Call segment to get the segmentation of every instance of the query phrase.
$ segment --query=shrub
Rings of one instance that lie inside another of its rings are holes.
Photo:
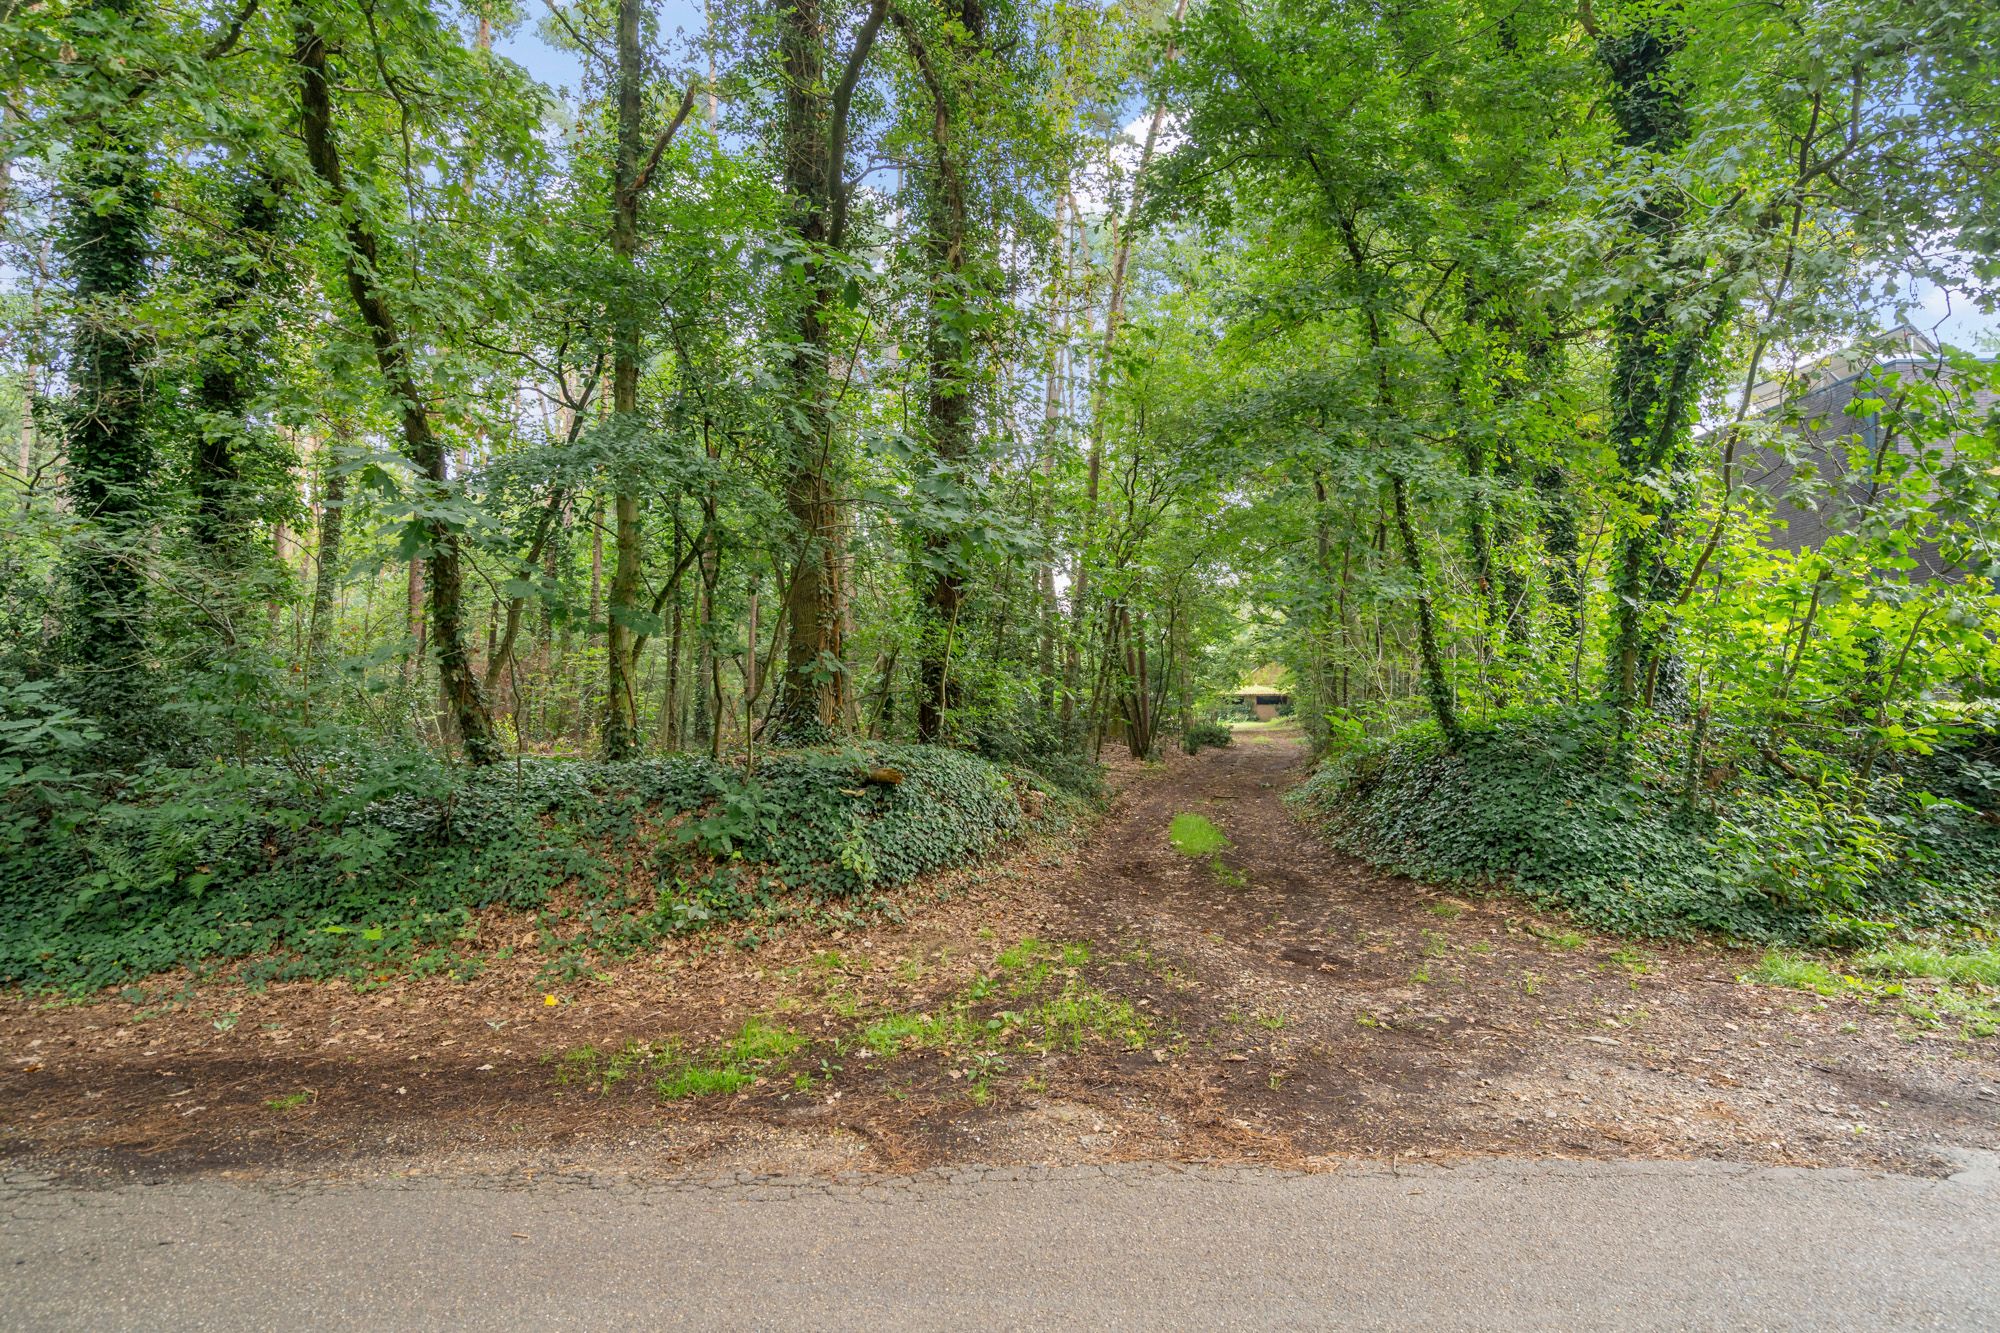
[[[1045,781],[1074,794],[1093,798],[1101,792],[1103,769],[1083,752],[1080,741],[1065,737],[1056,718],[1046,710],[1036,709],[1016,713],[1009,719],[984,719],[972,728],[971,745],[975,753],[994,762],[1033,773]]]
[[[1231,744],[1233,736],[1231,728],[1220,721],[1201,721],[1190,724],[1183,736],[1183,748],[1188,755],[1197,754],[1202,747],[1224,747]]]
[[[1983,867],[2000,868],[2000,828],[1969,804],[1916,790],[1911,780],[1879,779],[1857,794],[1854,776],[1837,763],[1824,761],[1810,784],[1783,773],[1740,771],[1710,799],[1691,805],[1677,767],[1683,735],[1665,724],[1649,728],[1620,748],[1605,716],[1593,710],[1512,712],[1470,732],[1454,753],[1428,723],[1380,741],[1358,743],[1323,765],[1292,799],[1335,844],[1386,867],[1436,883],[1507,883],[1538,903],[1564,908],[1590,924],[1628,933],[1670,935],[1709,929],[1756,941],[1867,940],[1901,929],[1976,923],[2000,909],[2000,874],[1980,879]]]
[[[474,931],[473,912],[496,904],[525,909],[580,904],[597,948],[628,952],[655,937],[778,904],[865,904],[870,893],[978,856],[1025,824],[1024,805],[1058,814],[1075,805],[1028,773],[1011,773],[974,756],[933,746],[781,752],[763,756],[752,774],[693,755],[614,765],[538,759],[476,772],[447,766],[422,753],[337,754],[309,767],[228,764],[200,770],[159,767],[104,778],[59,806],[14,819],[0,851],[6,910],[0,921],[0,980],[36,987],[85,990],[209,959],[257,958],[244,972],[251,979],[351,975],[421,954],[438,968],[457,964],[451,945]],[[868,770],[895,770],[900,782],[868,781]],[[549,927],[544,949],[565,947]],[[8,804],[29,807],[19,787]]]

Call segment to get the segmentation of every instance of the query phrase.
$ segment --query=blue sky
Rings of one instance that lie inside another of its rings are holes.
[[[548,14],[545,4],[524,5],[525,20],[509,34],[495,38],[495,49],[526,68],[538,81],[574,96],[580,84],[584,57],[555,48],[542,39],[540,29]],[[684,43],[672,39],[677,32],[689,37],[699,36],[707,27],[700,0],[656,0],[649,7],[670,52],[678,52]]]
[[[1989,354],[2000,353],[2000,314],[1979,312],[1970,301],[1927,283],[1910,283],[1903,313],[1913,326],[1939,340]],[[573,97],[581,84],[583,57],[551,46],[540,34],[548,12],[543,5],[528,10],[526,19],[511,32],[496,38],[495,48],[524,67],[538,80]],[[705,15],[699,0],[654,0],[651,10],[670,51],[678,52],[685,44],[674,36],[697,37],[706,29]],[[1895,303],[1885,301],[1878,312],[1882,328],[1893,326],[1899,313]]]

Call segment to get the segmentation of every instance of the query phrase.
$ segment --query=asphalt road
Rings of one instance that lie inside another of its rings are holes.
[[[1522,1328],[2000,1329],[2000,1157],[1984,1155],[1948,1181],[1720,1165],[1494,1163],[1399,1172],[1364,1166],[1307,1176],[1162,1167],[964,1171],[868,1182],[637,1183],[551,1179],[395,1180],[282,1188],[204,1180],[83,1191],[15,1178],[0,1185],[0,1323],[11,1329],[562,1328],[1315,1327],[1419,1329]]]

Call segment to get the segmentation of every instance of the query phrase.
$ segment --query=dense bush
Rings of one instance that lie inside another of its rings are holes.
[[[823,904],[865,906],[870,892],[979,855],[1052,801],[1051,816],[1075,806],[1030,775],[941,747],[885,747],[782,752],[761,757],[753,772],[690,756],[614,765],[538,759],[479,772],[443,765],[418,752],[343,754],[306,767],[220,765],[205,771],[160,767],[53,788],[15,779],[0,805],[0,871],[6,885],[0,928],[0,981],[81,990],[215,958],[252,958],[250,978],[354,974],[415,955],[423,968],[463,966],[451,942],[471,935],[474,911],[492,905],[561,909],[589,920],[594,945],[616,949],[761,907],[785,913]]]
[[[1623,932],[1669,936],[1708,929],[1759,941],[1847,940],[1885,935],[1902,928],[1979,924],[2000,911],[2000,829],[1982,761],[1966,754],[1937,756],[1925,771],[1877,778],[1857,800],[1854,775],[1829,765],[1809,775],[1718,766],[1715,786],[1692,795],[1674,767],[1685,739],[1677,728],[1657,724],[1620,747],[1600,712],[1521,712],[1469,732],[1458,751],[1447,750],[1435,726],[1414,727],[1384,741],[1358,743],[1323,765],[1292,799],[1335,844],[1398,872],[1437,882],[1510,884],[1536,902],[1567,909],[1588,924]]]
[[[1191,724],[1183,735],[1183,749],[1190,755],[1197,754],[1202,747],[1224,747],[1231,744],[1233,734],[1229,726],[1219,721],[1202,721]]]
[[[1102,768],[1084,753],[1079,739],[1065,736],[1058,720],[1047,711],[1025,707],[1006,718],[983,719],[970,728],[970,744],[976,753],[999,764],[1029,771],[1054,786],[1079,796],[1095,796],[1102,788]]]

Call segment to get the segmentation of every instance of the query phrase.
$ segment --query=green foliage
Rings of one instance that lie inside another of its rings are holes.
[[[1095,796],[1102,791],[1102,768],[1062,735],[1053,718],[1043,714],[1027,714],[979,722],[972,727],[972,749],[982,756],[1002,765],[1029,770],[1057,788],[1082,796]]]
[[[1190,725],[1183,734],[1183,749],[1190,755],[1198,753],[1203,747],[1220,748],[1231,744],[1233,736],[1232,730],[1227,724],[1216,721],[1200,721]]]
[[[630,1077],[653,1075],[655,1094],[664,1101],[741,1092],[765,1075],[781,1073],[795,1054],[809,1043],[803,1035],[753,1016],[732,1037],[694,1050],[676,1038],[659,1043],[629,1042],[616,1052],[605,1053],[592,1046],[571,1049],[556,1057],[558,1086],[582,1086],[602,1094]]]
[[[619,29],[616,5],[556,0],[529,31],[517,6],[90,3],[10,4],[0,16],[1,146],[26,192],[0,215],[0,423],[8,484],[0,521],[0,977],[84,987],[199,958],[254,957],[261,975],[359,974],[411,955],[447,967],[480,904],[542,907],[559,975],[657,936],[806,903],[840,910],[1007,833],[1027,807],[1096,794],[1103,743],[1153,758],[1162,729],[1268,665],[1292,682],[1305,736],[1354,770],[1314,789],[1364,815],[1337,833],[1442,876],[1509,879],[1622,927],[1848,934],[1975,920],[1992,909],[2000,756],[1967,748],[2000,699],[2000,367],[1957,350],[1864,344],[1890,316],[1884,274],[1988,311],[1996,292],[1995,134],[1994,6],[1608,4],[1583,33],[1574,4],[1314,3],[957,7],[709,7],[701,38]],[[503,53],[512,41],[632,55],[639,75],[546,89]],[[909,751],[902,787],[861,781],[849,735],[891,742],[921,731],[1002,766]],[[553,759],[641,745],[737,757],[594,770]],[[845,195],[842,164],[898,162],[895,184]],[[528,755],[509,773],[468,779],[440,759]],[[1621,721],[1552,713],[1608,691]],[[1136,106],[1158,113],[1136,158],[1121,143]],[[701,114],[669,71],[708,64]],[[1462,751],[1399,732],[1429,713]],[[1204,723],[1182,745],[1230,743]]]
[[[628,953],[661,933],[698,928],[777,906],[865,905],[869,891],[905,883],[928,870],[973,859],[1025,826],[1019,793],[1035,781],[958,752],[923,746],[766,754],[751,774],[695,756],[613,765],[541,760],[470,773],[421,754],[355,752],[309,766],[225,765],[198,771],[160,767],[61,789],[36,768],[18,770],[3,793],[0,857],[8,910],[0,931],[0,979],[35,987],[86,990],[205,960],[250,958],[242,973],[251,981],[329,975],[360,977],[425,956],[450,966],[453,946],[475,936],[474,911],[496,904],[522,910],[579,902],[583,944],[567,942],[545,911],[544,946],[569,971],[587,971],[581,947]],[[894,767],[902,782],[856,784],[864,767]]]
[[[1229,846],[1229,840],[1216,825],[1205,817],[1195,813],[1182,813],[1174,816],[1169,827],[1169,841],[1181,854],[1193,857],[1211,856]]]
[[[1830,765],[1816,787],[1780,772],[1743,771],[1711,797],[1714,810],[1690,804],[1678,765],[1686,733],[1661,719],[1621,746],[1611,717],[1603,711],[1520,710],[1472,731],[1454,752],[1429,725],[1353,748],[1323,765],[1292,799],[1335,844],[1402,873],[1443,883],[1508,883],[1539,904],[1562,907],[1592,926],[1633,934],[1680,935],[1703,929],[1754,940],[1846,939],[1947,924],[1975,926],[2000,911],[2000,879],[1969,883],[1963,867],[2000,855],[2000,829],[1968,807],[1885,780],[1861,790],[1854,774]]]
[[[1885,1007],[1902,1019],[1933,1030],[1955,1025],[1961,1039],[1980,1039],[2000,1035],[2000,1005],[1991,997],[1995,978],[2000,976],[2000,955],[1991,949],[1960,953],[1908,944],[1854,955],[1843,970],[1822,959],[1773,949],[1739,979],[1745,982],[1803,990],[1824,997],[1851,997],[1871,1007]],[[1906,980],[1935,983],[1926,987],[1906,984]]]

